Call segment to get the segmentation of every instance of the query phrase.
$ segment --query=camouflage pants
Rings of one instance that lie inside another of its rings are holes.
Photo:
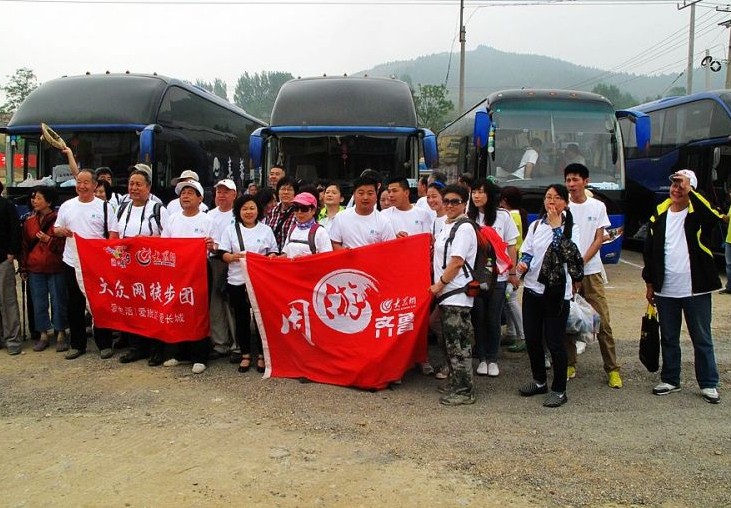
[[[449,368],[448,382],[452,393],[474,394],[472,359],[472,344],[474,340],[474,331],[471,320],[469,307],[442,305],[440,307],[441,313],[442,333],[445,345]]]

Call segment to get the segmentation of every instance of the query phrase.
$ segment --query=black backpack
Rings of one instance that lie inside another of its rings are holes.
[[[148,227],[151,235],[152,233],[152,220],[154,220],[160,233],[162,232],[162,229],[160,215],[162,206],[160,202],[154,201],[152,213],[148,219]],[[123,215],[124,211],[132,202],[126,199],[120,206],[117,212],[117,219],[120,220]]]

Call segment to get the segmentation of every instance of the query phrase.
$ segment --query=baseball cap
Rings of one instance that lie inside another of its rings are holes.
[[[190,187],[196,190],[201,197],[204,193],[202,186],[196,181],[192,180],[188,180],[177,183],[175,189],[176,195],[181,195],[182,189],[186,187]]]
[[[224,179],[216,183],[215,187],[222,186],[223,186],[230,190],[236,191],[237,189],[235,183],[230,179]]]
[[[191,179],[197,182],[199,182],[199,178],[198,174],[194,171],[190,170],[184,170],[178,178],[173,179],[171,183],[176,184],[180,182],[182,180]]]
[[[148,175],[150,180],[152,179],[152,170],[150,166],[146,164],[142,163],[138,163],[133,166],[134,170],[142,171]]]
[[[670,175],[669,179],[672,183],[677,177],[687,177],[690,181],[690,185],[694,190],[697,186],[698,181],[694,171],[686,169],[682,169]]]
[[[298,204],[312,207],[317,208],[317,200],[313,195],[308,192],[302,192],[304,193],[297,194],[294,198],[292,202]]]

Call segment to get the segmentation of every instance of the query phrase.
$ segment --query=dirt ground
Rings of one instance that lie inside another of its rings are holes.
[[[731,380],[731,296],[715,296],[713,329],[721,378],[721,405],[710,405],[701,399],[692,369],[692,350],[686,335],[683,342],[683,391],[663,398],[650,394],[658,375],[648,373],[637,360],[639,326],[644,307],[644,286],[639,276],[640,255],[625,251],[622,264],[607,267],[610,282],[608,292],[625,387],[618,391],[608,388],[596,344],[579,357],[578,376],[569,382],[569,403],[558,409],[545,409],[537,398],[520,398],[516,388],[529,377],[526,354],[503,353],[500,378],[477,378],[478,398],[476,405],[452,408],[438,404],[437,380],[410,372],[400,387],[375,393],[283,379],[262,380],[254,371],[241,375],[225,360],[214,361],[203,375],[193,376],[189,367],[149,368],[144,361],[122,366],[117,360],[103,361],[93,351],[72,363],[50,349],[36,354],[27,343],[21,356],[0,355],[0,505],[5,506],[218,506],[229,505],[354,507],[361,506],[623,506],[704,507],[731,506],[731,393],[725,391]]]

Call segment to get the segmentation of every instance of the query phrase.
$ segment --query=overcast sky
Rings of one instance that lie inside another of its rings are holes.
[[[459,0],[407,0],[335,1],[245,1],[227,5],[225,0],[204,4],[186,5],[120,1],[113,3],[21,1],[0,0],[0,23],[4,48],[0,64],[0,81],[5,83],[18,67],[30,67],[42,82],[61,76],[94,72],[153,72],[188,80],[222,78],[228,83],[230,99],[237,79],[245,71],[287,71],[296,76],[351,74],[382,63],[436,53],[455,51],[454,72],[457,72]],[[649,0],[642,2],[576,0],[571,6],[554,2],[466,0],[465,17],[468,50],[484,44],[506,51],[545,55],[596,68],[640,73],[681,72],[685,66],[690,8],[677,10],[675,1]],[[697,7],[696,65],[707,47],[716,59],[725,59],[730,31],[716,24],[731,16],[714,10],[722,2],[702,1]]]

